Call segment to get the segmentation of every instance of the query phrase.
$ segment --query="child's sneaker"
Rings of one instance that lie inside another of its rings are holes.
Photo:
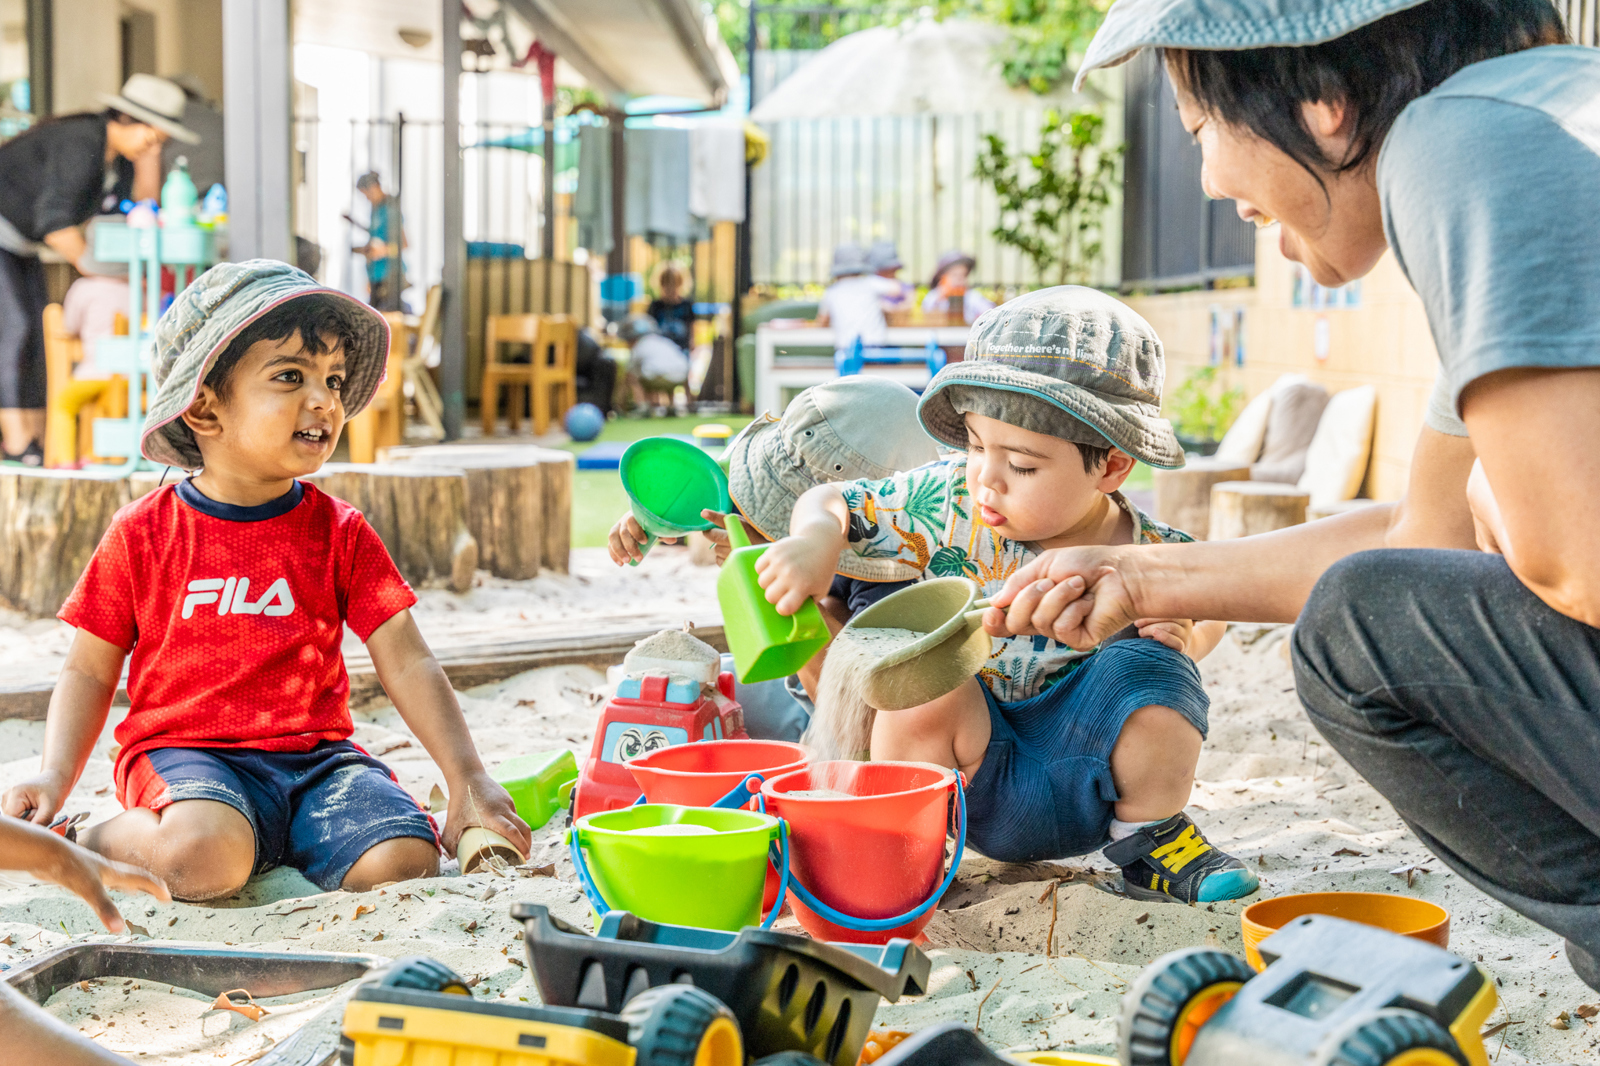
[[[1257,889],[1259,879],[1239,859],[1222,852],[1209,843],[1189,816],[1180,812],[1167,820],[1142,827],[1131,836],[1103,847],[1105,857],[1122,868],[1126,894],[1132,898],[1164,902],[1194,903],[1238,899]]]

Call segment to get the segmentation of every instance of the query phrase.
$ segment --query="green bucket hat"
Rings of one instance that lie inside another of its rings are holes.
[[[933,462],[938,456],[936,447],[917,421],[917,395],[903,384],[880,378],[849,376],[805,389],[790,402],[780,419],[768,413],[750,424],[728,445],[725,463],[729,473],[729,495],[740,513],[766,538],[773,541],[788,534],[792,511],[800,495],[821,483],[880,479]],[[841,553],[841,572],[848,576],[882,580],[880,575],[851,572],[850,561],[860,561],[854,552]]]
[[[1165,361],[1161,343],[1152,327],[1127,305],[1093,288],[1061,286],[1030,292],[986,312],[973,324],[964,359],[940,370],[925,391],[917,412],[926,431],[939,441],[964,450],[968,442],[962,411],[971,411],[1078,443],[1110,444],[1153,468],[1181,469],[1185,457],[1170,423],[1160,413]]]
[[[370,401],[386,375],[390,328],[384,317],[350,295],[323,286],[305,272],[277,260],[258,259],[214,266],[185,288],[158,321],[152,335],[154,350],[152,373],[156,387],[141,434],[141,452],[148,460],[163,465],[192,469],[201,465],[201,454],[189,428],[179,417],[195,400],[206,377],[226,347],[244,328],[286,301],[319,292],[347,300],[365,313],[359,315],[357,349],[346,353],[346,379],[343,396],[347,420],[361,411]]]
[[[1115,66],[1127,61],[1147,46],[1201,50],[1234,50],[1315,45],[1336,39],[1377,20],[1419,4],[1426,0],[1116,0],[1089,46],[1075,80],[1075,89],[1081,90],[1088,73],[1097,68]]]

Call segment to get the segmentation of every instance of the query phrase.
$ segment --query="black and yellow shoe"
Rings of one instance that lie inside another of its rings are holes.
[[[1187,815],[1181,812],[1165,821],[1145,826],[1131,836],[1103,848],[1104,857],[1122,868],[1125,893],[1132,898],[1162,902],[1198,903],[1235,899],[1248,895],[1258,887],[1258,877],[1238,859],[1213,847]]]

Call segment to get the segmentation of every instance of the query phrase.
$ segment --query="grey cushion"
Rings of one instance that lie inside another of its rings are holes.
[[[1273,401],[1260,459],[1252,466],[1251,480],[1296,483],[1304,471],[1307,453],[1330,395],[1323,386],[1308,380],[1282,382],[1274,388]]]

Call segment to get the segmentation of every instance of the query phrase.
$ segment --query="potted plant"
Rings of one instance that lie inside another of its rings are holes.
[[[1171,394],[1168,401],[1168,414],[1180,443],[1186,452],[1207,456],[1214,454],[1225,431],[1232,423],[1244,401],[1244,394],[1241,388],[1222,389],[1215,366],[1207,366],[1194,369]]]

